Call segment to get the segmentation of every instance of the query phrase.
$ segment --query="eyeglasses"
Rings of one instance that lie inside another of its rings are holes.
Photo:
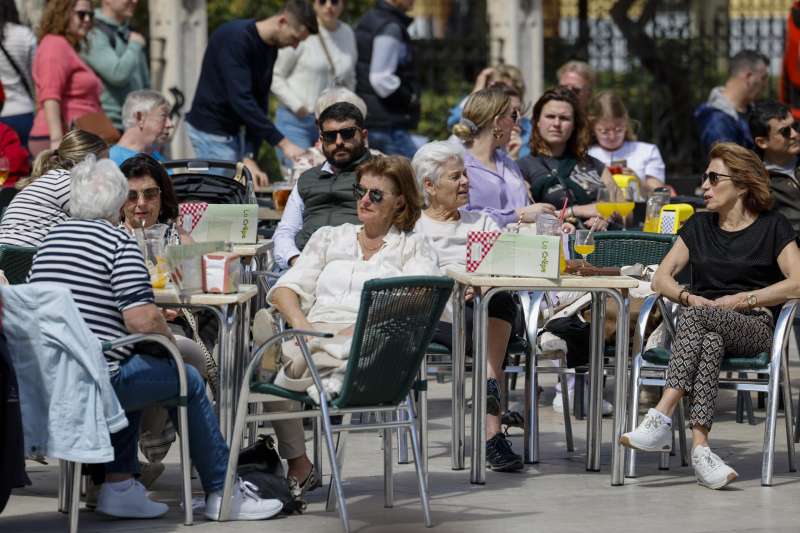
[[[578,86],[570,85],[561,85],[558,87],[572,91],[575,95],[579,95],[583,92],[583,88]]]
[[[339,0],[317,0],[317,3],[321,6],[327,5],[325,3],[329,3],[333,6],[337,6],[339,2]]]
[[[160,197],[161,191],[160,187],[153,187],[141,191],[131,190],[128,191],[127,200],[128,203],[134,203],[138,202],[140,197],[149,202],[154,200]]]
[[[92,11],[80,10],[75,10],[74,13],[82,21],[84,21],[88,19],[89,21],[93,20],[94,16],[94,12]]]
[[[358,131],[358,127],[349,127],[338,130],[328,131],[320,131],[320,136],[323,142],[330,144],[336,142],[339,135],[341,135],[343,141],[352,140],[355,136]]]
[[[616,127],[614,128],[596,128],[595,133],[600,136],[608,136],[613,134],[616,135],[621,135],[626,132],[626,128],[622,127]]]
[[[778,128],[778,133],[787,140],[791,138],[791,131],[792,129],[797,132],[800,132],[800,122],[796,121],[789,125],[785,126],[779,129]]]
[[[358,201],[362,199],[366,194],[369,194],[369,198],[372,203],[378,204],[382,202],[385,195],[393,193],[385,192],[379,189],[369,189],[362,186],[358,184],[354,184],[353,189],[354,198]]]
[[[701,178],[701,186],[707,179],[711,186],[716,186],[722,178],[727,178],[732,180],[734,176],[719,173],[712,171],[702,173]]]

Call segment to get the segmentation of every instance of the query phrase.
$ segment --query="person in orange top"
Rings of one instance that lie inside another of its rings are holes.
[[[781,79],[780,78],[779,97],[780,101],[790,106],[791,112],[795,120],[800,120],[800,1],[794,1],[787,18],[787,27]]]
[[[37,109],[29,141],[29,149],[34,156],[46,148],[55,149],[74,120],[82,116],[101,111],[100,96],[103,89],[102,81],[79,56],[78,51],[92,26],[94,12],[90,0],[50,0],[44,11],[38,32],[39,44],[36,51],[33,64],[33,77],[36,89]]]

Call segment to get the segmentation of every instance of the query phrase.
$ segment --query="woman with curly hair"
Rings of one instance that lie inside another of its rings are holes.
[[[530,185],[533,198],[536,202],[544,202],[560,207],[566,199],[568,207],[568,221],[575,222],[582,221],[599,229],[604,229],[606,224],[597,211],[595,203],[597,191],[600,186],[615,188],[611,175],[602,163],[588,154],[589,132],[583,112],[573,91],[567,88],[558,87],[545,91],[533,107],[533,129],[531,137],[531,155],[519,160],[518,164],[525,178]]]
[[[51,0],[45,8],[38,31],[39,44],[33,61],[33,77],[36,89],[37,110],[30,136],[29,148],[33,156],[46,149],[56,149],[65,133],[76,118],[101,111],[100,96],[103,88],[102,81],[78,55],[78,51],[85,43],[86,36],[92,25],[94,13],[90,0]]]

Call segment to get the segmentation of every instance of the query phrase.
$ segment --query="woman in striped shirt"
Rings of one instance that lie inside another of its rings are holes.
[[[31,179],[18,181],[18,187],[22,189],[13,199],[0,220],[0,244],[5,244],[29,247],[38,247],[52,227],[68,219],[70,215],[70,169],[89,154],[93,154],[97,157],[107,156],[108,148],[105,142],[98,136],[81,130],[72,130],[66,134],[57,150],[45,150],[36,158]]]

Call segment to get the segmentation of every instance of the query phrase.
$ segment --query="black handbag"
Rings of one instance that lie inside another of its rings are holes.
[[[565,341],[567,345],[567,366],[570,368],[587,365],[589,361],[589,356],[591,348],[591,328],[589,324],[580,319],[576,314],[572,316],[552,319],[545,324],[544,331],[547,331],[559,337]]]
[[[240,478],[256,486],[260,497],[264,499],[279,499],[284,505],[282,512],[286,514],[300,514],[306,509],[306,503],[301,499],[293,496],[279,455],[273,438],[268,435],[259,435],[256,442],[240,451],[237,472]]]

